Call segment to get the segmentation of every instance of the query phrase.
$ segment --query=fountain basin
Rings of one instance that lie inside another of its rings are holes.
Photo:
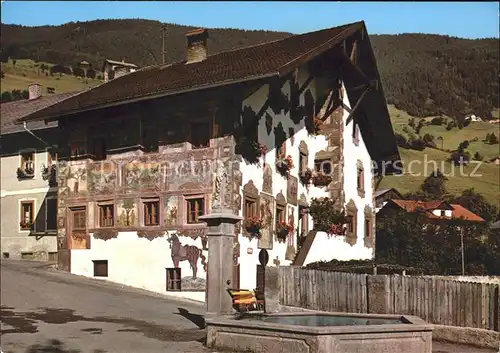
[[[225,349],[245,352],[304,353],[432,353],[432,326],[417,317],[412,316],[315,312],[299,313],[294,312],[256,315],[247,315],[236,317],[218,317],[206,319],[207,337],[207,344],[208,348]]]

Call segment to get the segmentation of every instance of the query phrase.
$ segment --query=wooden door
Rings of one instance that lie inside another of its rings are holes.
[[[87,224],[86,210],[85,206],[84,207],[71,209],[70,224],[71,246],[72,249],[88,249],[90,245],[87,235],[86,223]]]

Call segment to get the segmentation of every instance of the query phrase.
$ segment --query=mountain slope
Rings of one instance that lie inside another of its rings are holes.
[[[461,119],[468,111],[483,117],[489,117],[493,109],[498,106],[498,66],[499,54],[498,39],[469,40],[436,35],[418,34],[372,35],[371,39],[388,102],[413,115],[419,117],[442,114]],[[98,20],[87,22],[72,22],[59,26],[27,27],[1,24],[2,38],[2,56],[20,59],[28,58],[57,64],[72,65],[85,59],[99,68],[104,58],[119,60],[124,59],[142,66],[162,63],[161,22],[148,20]],[[249,31],[233,29],[210,29],[209,50],[211,54],[239,47],[285,38],[292,34],[288,33],[265,31]],[[166,35],[165,42],[167,62],[183,60],[185,56],[185,33],[195,27],[166,24]]]

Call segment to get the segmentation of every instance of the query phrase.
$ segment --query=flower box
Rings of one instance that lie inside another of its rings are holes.
[[[244,226],[246,230],[251,236],[259,238],[261,234],[260,235],[260,230],[264,227],[264,223],[262,219],[257,217],[251,217],[247,219],[246,219],[244,223]]]
[[[289,234],[293,232],[294,228],[293,224],[289,224],[284,221],[280,221],[276,223],[276,230],[275,232],[278,239],[278,241],[286,241],[287,238]]]
[[[333,178],[329,175],[327,175],[321,172],[317,172],[319,173],[315,173],[312,177],[312,182],[314,186],[319,187],[327,186],[332,182]]]
[[[289,154],[288,156],[284,157],[282,156],[276,160],[276,168],[279,173],[284,176],[288,176],[288,175],[290,171],[294,166],[292,158]]]
[[[301,172],[299,176],[300,180],[303,185],[309,185],[311,182],[313,175],[313,173],[311,169],[307,168],[307,169]]]

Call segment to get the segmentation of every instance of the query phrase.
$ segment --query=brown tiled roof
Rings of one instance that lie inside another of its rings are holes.
[[[95,109],[110,103],[124,102],[141,97],[168,95],[188,90],[195,90],[217,85],[228,84],[250,79],[283,74],[302,58],[311,54],[317,50],[326,49],[337,44],[364,26],[364,22],[357,22],[351,24],[290,37],[281,40],[219,53],[207,57],[207,59],[197,63],[187,64],[183,61],[169,65],[155,66],[150,66],[118,78],[96,87],[76,97],[43,112],[43,116],[39,114],[33,115],[27,119],[52,117],[88,109]]]
[[[39,97],[39,98],[31,100],[27,99],[10,102],[0,103],[0,133],[3,134],[19,132],[23,130],[23,126],[15,124],[16,120],[27,116],[35,112],[53,105],[79,93],[80,92],[70,92],[66,93],[54,94]],[[42,121],[33,121],[28,124],[29,129],[37,129],[53,127],[57,126],[57,122],[52,122],[47,125]]]
[[[432,213],[432,210],[438,209],[442,204],[448,204],[444,201],[426,201],[404,200],[392,200],[395,204],[404,209],[408,212],[416,212],[417,210],[421,210],[425,212],[427,216],[432,219],[450,219],[450,217],[441,216],[437,216]],[[452,219],[462,219],[470,221],[482,222],[486,221],[479,216],[462,206],[458,204],[449,204],[452,208]]]

